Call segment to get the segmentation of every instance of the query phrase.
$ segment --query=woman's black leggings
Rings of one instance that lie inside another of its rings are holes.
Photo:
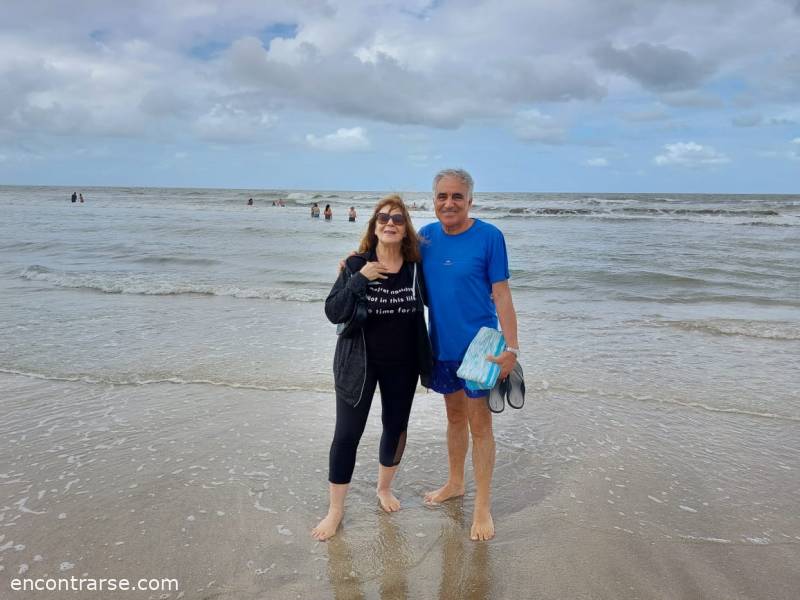
[[[366,424],[377,383],[380,389],[382,404],[382,417],[383,431],[380,442],[379,453],[380,464],[389,467],[399,464],[405,448],[407,426],[418,377],[418,364],[376,364],[368,363],[366,379],[361,400],[356,406],[351,406],[337,398],[335,431],[329,458],[329,482],[336,484],[345,484],[350,483],[355,464],[358,445]]]

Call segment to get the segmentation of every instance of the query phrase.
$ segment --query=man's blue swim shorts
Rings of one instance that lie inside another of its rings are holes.
[[[457,376],[457,371],[461,363],[458,361],[443,361],[435,360],[431,377],[431,389],[438,393],[445,394],[453,393],[463,389],[468,397],[473,398],[481,398],[488,395],[489,390],[471,390],[466,388],[465,381]]]

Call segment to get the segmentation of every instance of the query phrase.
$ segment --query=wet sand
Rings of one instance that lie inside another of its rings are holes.
[[[422,506],[421,494],[439,484],[446,467],[443,406],[439,395],[419,393],[412,414],[408,445],[395,490],[404,508],[393,516],[381,513],[374,495],[379,416],[375,410],[364,437],[342,529],[330,543],[317,543],[308,532],[327,509],[327,452],[333,427],[333,399],[330,394],[239,389],[219,386],[163,384],[117,386],[44,380],[0,373],[0,598],[59,598],[59,594],[10,592],[12,577],[176,578],[180,592],[70,593],[71,598],[383,598],[615,598],[791,599],[800,587],[800,490],[798,422],[702,410],[644,401],[636,402],[533,391],[523,412],[507,411],[495,418],[498,453],[494,491],[495,541],[477,544],[468,539],[474,487],[469,480],[467,495],[435,509]]]

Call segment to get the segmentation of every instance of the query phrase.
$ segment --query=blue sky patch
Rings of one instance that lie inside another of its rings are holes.
[[[192,57],[206,61],[215,58],[231,45],[226,42],[211,40],[197,45],[190,48],[189,53]]]
[[[296,37],[299,29],[297,24],[287,23],[275,23],[265,28],[260,32],[259,37],[265,47],[268,46],[271,41],[276,38],[290,39]]]

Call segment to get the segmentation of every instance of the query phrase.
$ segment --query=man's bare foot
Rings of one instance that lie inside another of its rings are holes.
[[[463,496],[465,491],[463,484],[461,485],[454,484],[447,482],[446,484],[437,490],[425,494],[424,501],[427,504],[438,504],[443,502],[452,498]]]
[[[311,536],[318,541],[326,541],[335,535],[343,517],[343,512],[329,511],[326,517],[320,521],[316,527],[312,529]]]
[[[470,534],[470,538],[475,541],[482,541],[491,539],[495,536],[495,531],[492,516],[488,510],[480,510],[476,509],[473,516],[473,521]]]
[[[400,508],[400,501],[394,496],[390,490],[378,490],[377,495],[382,509],[386,512],[397,512]]]

